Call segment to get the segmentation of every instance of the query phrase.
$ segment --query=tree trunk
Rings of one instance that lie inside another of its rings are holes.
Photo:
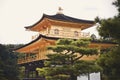
[[[90,80],[90,73],[88,73],[88,80]]]

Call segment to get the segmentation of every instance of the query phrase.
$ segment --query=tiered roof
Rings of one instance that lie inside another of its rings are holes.
[[[33,31],[38,31],[48,28],[46,27],[50,27],[52,24],[61,25],[65,25],[75,27],[81,27],[81,29],[85,29],[92,26],[94,23],[94,21],[84,20],[71,17],[67,16],[63,14],[49,15],[43,14],[42,18],[37,22],[31,26],[25,27],[27,29]],[[43,39],[46,40],[44,39],[48,40],[46,39],[53,40],[59,39],[53,36],[54,37],[50,37],[40,34],[37,38],[25,45],[15,50],[18,52],[22,52],[26,53],[34,50],[39,48],[40,45],[39,46],[38,43],[40,44],[40,42],[39,42],[40,40],[42,44]]]
[[[41,26],[46,26],[47,27],[51,25],[51,24],[55,24],[55,23],[59,25],[59,24],[62,25],[67,25],[67,27],[69,23],[69,26],[73,26],[71,25],[81,27],[81,29],[85,29],[91,27],[94,23],[94,21],[87,20],[79,19],[64,15],[65,14],[61,14],[49,15],[43,14],[42,18],[40,20],[34,24],[30,26],[24,28],[34,31],[38,31],[34,28],[37,27],[41,28],[39,27]]]

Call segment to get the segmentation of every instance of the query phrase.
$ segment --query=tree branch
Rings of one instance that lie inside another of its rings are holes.
[[[75,59],[74,60],[74,61],[78,60],[84,56],[83,54]]]

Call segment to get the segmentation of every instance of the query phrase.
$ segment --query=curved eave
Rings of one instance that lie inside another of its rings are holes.
[[[26,53],[34,52],[36,50],[45,46],[46,45],[48,45],[51,44],[49,45],[54,44],[56,43],[54,42],[60,38],[53,37],[50,37],[42,35],[39,35],[36,39],[25,45],[14,50],[15,52]],[[97,48],[107,48],[117,46],[117,44],[115,43],[107,43],[95,42],[91,42],[91,44],[89,45],[92,49],[92,47]]]
[[[82,20],[82,19],[76,19],[76,18],[72,18],[72,17],[67,16],[63,14],[56,14],[56,15],[52,15],[51,17],[50,15],[43,14],[42,18],[39,21],[32,25],[32,26],[25,27],[27,30],[31,30],[31,31],[37,31],[37,29],[34,28],[37,27],[37,26],[42,29],[43,27],[40,27],[40,24],[41,26],[50,26],[50,23],[49,22],[48,23],[46,22],[47,20],[46,19],[53,20],[58,22],[64,22],[64,23],[68,23],[68,25],[71,23],[71,24],[78,24],[78,25],[81,25],[82,24],[90,25],[86,27],[83,27],[82,29],[85,29],[90,27],[95,24],[94,21],[90,21],[90,20]],[[43,24],[43,23],[46,23],[46,24]],[[39,25],[39,26],[38,25]]]
[[[33,27],[42,21],[44,18],[45,17],[43,13],[43,15],[42,18],[34,24],[30,26],[26,26],[25,29],[29,29]]]
[[[25,45],[14,50],[16,52],[25,53],[29,53],[34,51],[40,48],[40,47],[44,47],[44,45],[54,44],[54,40],[57,40],[59,38],[49,37],[41,35],[39,35],[36,39]]]
[[[61,21],[69,22],[76,23],[80,23],[93,24],[94,22],[95,21],[87,20],[79,19],[68,16],[67,16],[63,14],[49,15],[44,14],[45,17],[49,19]]]

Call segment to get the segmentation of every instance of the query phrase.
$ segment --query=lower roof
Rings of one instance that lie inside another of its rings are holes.
[[[43,40],[43,42],[46,41],[50,43],[52,42],[50,40],[54,41],[59,39],[61,38],[54,37],[50,37],[40,34],[37,38],[30,42],[20,47],[15,49],[14,51],[19,52],[19,50],[23,49],[24,51],[24,48],[28,46],[29,45],[30,45],[33,47],[37,44],[41,45],[42,44],[45,44],[47,42],[43,43],[42,42]],[[102,48],[118,45],[116,43],[112,43],[100,42],[92,41],[92,44],[91,42],[90,47],[100,47],[98,46],[104,47]],[[39,40],[40,41],[41,39],[41,44],[40,44]],[[32,44],[33,44],[34,45],[32,45]],[[38,46],[39,45],[37,45],[37,46]]]
[[[45,36],[41,34],[37,37],[37,38],[30,42],[18,48],[14,49],[15,52],[19,52],[19,50],[28,46],[29,45],[33,44],[41,39],[47,39],[54,40],[58,40],[60,38],[52,37]]]

